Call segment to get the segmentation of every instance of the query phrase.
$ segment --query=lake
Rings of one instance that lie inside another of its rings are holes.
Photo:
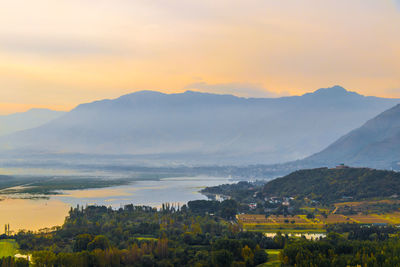
[[[60,191],[58,195],[53,195],[48,199],[16,199],[11,196],[6,196],[4,200],[0,202],[0,226],[9,223],[12,230],[26,229],[29,230],[36,230],[63,224],[65,216],[67,216],[69,209],[78,205],[103,205],[118,208],[126,204],[143,205],[158,207],[167,202],[182,205],[191,200],[207,199],[207,197],[198,192],[203,188],[209,186],[214,186],[233,182],[228,178],[199,176],[197,177],[185,177],[165,178],[157,180],[136,181],[128,185],[97,189],[73,190]]]

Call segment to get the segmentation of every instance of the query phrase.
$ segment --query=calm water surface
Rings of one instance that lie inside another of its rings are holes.
[[[127,185],[99,189],[69,190],[61,191],[59,195],[50,196],[48,200],[15,199],[9,197],[0,202],[0,226],[9,223],[11,229],[16,230],[21,229],[36,230],[57,225],[62,225],[70,207],[74,207],[77,205],[104,205],[118,208],[126,204],[143,205],[158,207],[167,202],[174,203],[182,205],[191,200],[208,199],[198,191],[207,186],[213,186],[222,184],[231,183],[229,178],[198,176],[200,177],[188,177],[166,178],[156,181],[137,181]]]
[[[129,185],[119,186],[109,188],[78,190],[71,190],[63,191],[61,195],[55,195],[53,199],[57,199],[72,206],[81,205],[102,205],[111,206],[114,208],[119,208],[126,204],[143,205],[147,205],[155,207],[159,207],[164,203],[176,203],[181,205],[186,203],[191,200],[202,199],[208,199],[198,191],[207,186],[213,186],[231,182],[227,178],[203,177],[190,177],[164,178],[158,181],[138,181]]]

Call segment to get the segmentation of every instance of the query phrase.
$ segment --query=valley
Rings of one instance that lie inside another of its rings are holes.
[[[5,233],[0,236],[4,256],[0,261],[21,266],[103,266],[188,266],[284,266],[303,261],[296,256],[303,251],[307,253],[331,245],[331,253],[316,259],[311,256],[304,257],[304,262],[348,262],[360,264],[376,259],[370,254],[359,257],[360,247],[372,241],[371,249],[390,250],[400,234],[400,177],[396,165],[397,156],[385,149],[363,160],[364,147],[384,145],[397,134],[397,105],[365,123],[365,111],[375,112],[397,103],[397,99],[365,97],[336,86],[297,97],[270,99],[248,99],[200,93],[164,94],[146,91],[123,96],[119,98],[85,104],[38,127],[0,137],[0,199],[0,224],[5,225]],[[289,114],[295,109],[300,117],[314,113],[323,119],[312,124],[325,129],[317,138],[304,130],[313,119],[309,117],[304,125]],[[185,107],[174,106],[183,101],[196,104],[199,125],[190,124],[183,115],[176,119],[175,115],[182,114]],[[161,126],[147,124],[146,120],[130,121],[131,116],[146,114],[162,120]],[[212,124],[219,133],[200,137],[204,125]],[[238,113],[226,120],[222,106]],[[17,147],[25,142],[33,144],[31,137],[39,141],[26,150]],[[268,142],[259,147],[260,134],[266,138],[265,131],[270,131]],[[336,130],[327,136],[326,118]],[[354,116],[346,117],[349,102],[355,110]],[[158,100],[157,109],[148,112],[149,104]],[[272,119],[275,111],[281,114],[286,121]],[[92,139],[88,133],[101,131],[105,134]],[[350,124],[362,126],[347,134]],[[229,130],[238,133],[238,127],[245,129],[236,136],[224,131]],[[344,243],[354,252],[340,251]],[[215,120],[206,123],[211,112],[215,113]],[[120,129],[118,133],[107,129],[111,126]],[[71,144],[67,149],[62,147],[63,142]],[[337,98],[337,102],[331,103],[330,97]],[[255,115],[250,122],[245,118]],[[324,149],[322,143],[331,145]],[[262,112],[271,112],[270,117]],[[161,113],[170,114],[164,118]]]
[[[268,182],[254,182],[224,183],[221,179],[201,177],[180,177],[132,182],[136,192],[142,183],[144,194],[153,200],[164,200],[169,198],[162,193],[164,188],[172,195],[171,200],[179,198],[179,182],[183,188],[190,186],[191,190],[200,190],[192,187],[197,181],[200,185],[210,178],[216,185],[201,190],[209,197],[215,198],[219,195],[219,201],[202,198],[180,202],[163,203],[159,206],[126,204],[113,207],[107,199],[114,190],[114,197],[128,197],[121,192],[127,192],[127,185],[98,189],[63,191],[71,193],[69,197],[102,198],[104,202],[94,203],[69,209],[68,215],[61,226],[35,231],[9,231],[3,236],[6,247],[15,241],[14,251],[30,256],[35,264],[71,264],[85,266],[89,260],[96,265],[104,262],[110,265],[117,264],[164,264],[182,265],[209,264],[223,266],[245,262],[252,266],[278,266],[301,261],[297,256],[301,251],[307,251],[307,257],[301,258],[303,262],[335,262],[339,264],[350,261],[356,264],[377,260],[370,254],[359,257],[366,245],[375,254],[385,255],[390,254],[400,233],[400,201],[396,195],[389,195],[400,182],[395,172],[366,169],[340,167],[332,169],[323,168],[299,171]],[[325,181],[334,184],[338,180],[347,188],[346,183],[361,183],[362,187],[352,185],[353,197],[343,197],[341,186],[324,187]],[[311,252],[323,249],[328,246],[332,252],[314,259]],[[374,188],[383,187],[375,194],[371,194],[365,183],[374,184]],[[327,201],[321,201],[317,193],[326,190]],[[294,178],[305,186],[301,188],[292,183]],[[320,183],[310,183],[304,182],[317,177]],[[124,203],[121,198],[115,203]],[[22,263],[28,263],[22,259],[18,260]],[[66,197],[62,194],[53,197]]]
[[[291,1],[262,0],[214,1],[186,0],[100,0],[14,0],[1,2],[0,9],[0,267],[392,267],[400,264],[400,0],[370,1],[301,0]]]

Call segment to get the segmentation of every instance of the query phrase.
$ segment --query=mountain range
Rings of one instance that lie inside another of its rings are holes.
[[[29,111],[0,116],[0,136],[8,135],[12,133],[40,126],[50,121],[59,117],[65,113],[65,112],[46,109],[30,109]]]
[[[0,138],[0,154],[15,153],[77,153],[95,155],[133,155],[139,157],[150,157],[156,161],[163,161],[167,159],[178,164],[219,165],[274,164],[306,157],[321,150],[341,136],[358,127],[371,118],[400,102],[400,100],[365,96],[347,90],[339,86],[334,86],[303,95],[277,98],[243,98],[230,95],[220,95],[188,91],[176,94],[167,94],[151,91],[142,91],[122,96],[116,99],[108,99],[80,105],[71,111],[40,126],[8,135]]]

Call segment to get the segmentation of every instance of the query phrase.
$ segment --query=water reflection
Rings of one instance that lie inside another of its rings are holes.
[[[49,227],[62,225],[65,217],[70,209],[70,205],[59,200],[53,199],[37,199],[33,200],[29,199],[18,199],[6,198],[0,202],[0,225],[10,224],[10,229],[16,231],[20,229],[36,230]]]

